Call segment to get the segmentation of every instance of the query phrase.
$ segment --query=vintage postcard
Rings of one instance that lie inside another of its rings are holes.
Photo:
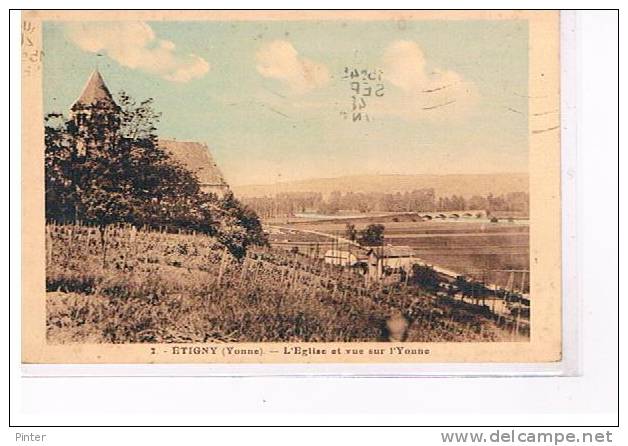
[[[561,361],[560,33],[558,11],[27,11],[22,14],[22,105],[23,213],[22,358],[24,363],[528,363]]]

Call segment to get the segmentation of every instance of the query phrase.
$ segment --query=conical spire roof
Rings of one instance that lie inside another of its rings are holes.
[[[79,104],[85,106],[94,104],[100,101],[106,101],[115,104],[113,97],[106,85],[101,75],[98,70],[94,70],[87,82],[80,97],[75,101],[72,107],[73,108]]]

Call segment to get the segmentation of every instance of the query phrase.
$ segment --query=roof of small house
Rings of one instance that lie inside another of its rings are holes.
[[[325,252],[324,256],[327,257],[333,257],[348,258],[352,257],[357,258],[357,256],[353,253],[349,251],[336,249],[330,249],[326,251]]]
[[[94,70],[87,82],[81,94],[71,107],[72,109],[79,104],[84,106],[96,104],[100,101],[108,101],[115,105],[115,101],[98,70]]]
[[[197,175],[201,185],[217,185],[226,186],[227,184],[219,168],[213,158],[207,145],[202,143],[195,142],[159,139],[159,146],[164,149],[177,161],[186,168]]]
[[[398,246],[386,245],[382,247],[371,247],[369,254],[372,252],[377,255],[382,257],[391,258],[406,258],[413,257],[415,254],[413,249],[407,246]]]

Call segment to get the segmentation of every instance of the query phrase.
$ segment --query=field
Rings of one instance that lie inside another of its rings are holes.
[[[435,265],[490,283],[503,287],[508,287],[511,274],[502,270],[529,270],[529,227],[525,221],[501,221],[495,224],[483,219],[470,218],[454,220],[411,221],[407,216],[398,219],[407,221],[393,221],[389,218],[374,217],[336,221],[330,220],[304,220],[281,226],[296,232],[276,235],[272,240],[285,243],[306,240],[313,242],[329,242],[329,238],[314,235],[310,232],[298,233],[298,231],[311,231],[328,234],[332,236],[343,236],[346,223],[352,222],[358,231],[373,223],[382,223],[385,227],[385,244],[411,247],[418,258],[428,264]],[[529,287],[527,278],[518,274],[512,288],[527,292]]]
[[[341,341],[374,341],[390,339],[386,322],[402,317],[410,323],[403,339],[410,341],[508,341],[519,337],[510,322],[495,317],[484,307],[473,306],[441,296],[432,295],[418,288],[399,285],[385,287],[367,288],[359,274],[343,268],[326,265],[319,260],[270,248],[256,248],[240,261],[235,260],[213,239],[204,235],[142,231],[127,227],[108,227],[104,233],[93,227],[48,225],[46,229],[47,269],[47,338],[50,343],[204,342]]]

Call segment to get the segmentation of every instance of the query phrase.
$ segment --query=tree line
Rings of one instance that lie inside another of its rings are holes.
[[[279,193],[274,196],[252,197],[243,198],[243,202],[255,210],[261,217],[266,218],[285,216],[309,212],[332,215],[342,211],[349,211],[361,213],[374,212],[428,212],[451,211],[466,211],[481,210],[491,212],[516,212],[527,216],[529,209],[529,195],[525,192],[515,192],[498,195],[489,194],[485,195],[475,195],[467,198],[461,195],[437,196],[433,188],[393,193],[365,192],[343,192],[335,191],[326,196],[321,193],[309,192]]]

